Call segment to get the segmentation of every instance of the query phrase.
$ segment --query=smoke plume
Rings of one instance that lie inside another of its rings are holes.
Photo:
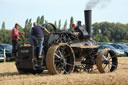
[[[88,10],[90,10],[94,8],[99,4],[101,4],[102,8],[104,6],[105,7],[107,3],[108,5],[108,2],[112,1],[110,0],[89,0],[87,4],[86,5],[85,9]]]

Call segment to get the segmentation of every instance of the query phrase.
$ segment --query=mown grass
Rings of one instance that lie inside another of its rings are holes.
[[[47,73],[35,74],[37,75],[29,74],[22,74],[24,75],[18,74],[15,64],[14,60],[13,62],[6,62],[4,65],[3,61],[1,65],[0,63],[0,85],[128,85],[128,57],[120,57],[119,56],[118,61],[119,62],[117,70],[115,72],[107,73],[102,73],[102,74],[98,72],[92,73],[83,72],[73,73],[66,75],[60,75],[62,74],[55,75],[51,75]]]

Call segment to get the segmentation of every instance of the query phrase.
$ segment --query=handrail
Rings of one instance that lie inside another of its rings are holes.
[[[29,38],[24,38],[22,39],[17,39],[20,40],[29,40]]]

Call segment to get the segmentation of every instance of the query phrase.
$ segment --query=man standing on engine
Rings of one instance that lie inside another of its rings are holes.
[[[12,51],[12,56],[15,57],[16,57],[16,54],[18,45],[18,41],[20,38],[19,39],[19,34],[23,34],[25,33],[21,32],[18,30],[19,26],[17,23],[16,23],[14,28],[12,29],[11,34],[12,46],[13,46]]]
[[[33,25],[32,29],[31,30],[30,39],[30,43],[33,47],[34,43],[34,41],[38,41],[39,52],[38,53],[38,58],[40,58],[44,59],[44,56],[42,56],[42,52],[44,39],[44,35],[43,30],[50,34],[50,33],[45,27],[41,27],[41,25],[39,25],[35,22]]]

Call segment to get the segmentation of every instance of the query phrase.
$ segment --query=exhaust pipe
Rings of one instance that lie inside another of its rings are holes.
[[[91,35],[91,14],[92,10],[84,10],[85,22],[85,28],[87,31],[90,37]]]

